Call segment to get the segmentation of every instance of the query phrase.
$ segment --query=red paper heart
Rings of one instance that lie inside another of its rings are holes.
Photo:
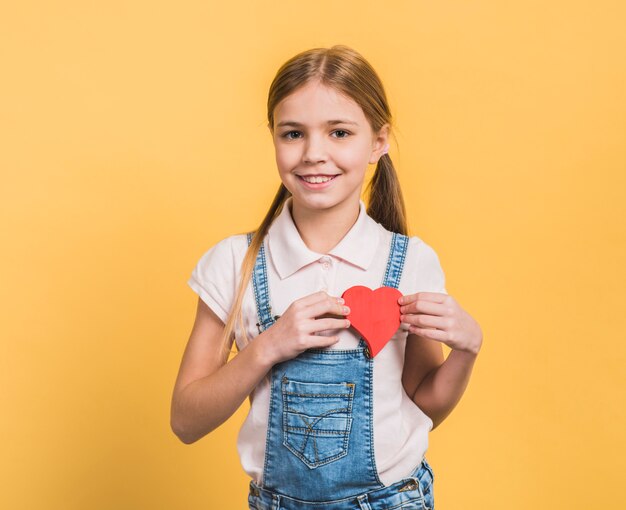
[[[397,288],[384,286],[373,290],[364,286],[353,286],[345,291],[342,296],[351,313],[345,317],[350,320],[352,327],[363,337],[367,344],[372,358],[383,348],[400,326],[400,306],[397,300],[403,295]]]

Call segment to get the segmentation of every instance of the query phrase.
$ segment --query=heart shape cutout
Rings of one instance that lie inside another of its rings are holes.
[[[345,317],[351,322],[351,326],[364,338],[372,358],[378,354],[391,338],[400,326],[400,306],[397,300],[403,295],[397,288],[385,286],[373,290],[368,287],[359,285],[347,289],[342,295],[346,305],[350,308],[350,313]]]

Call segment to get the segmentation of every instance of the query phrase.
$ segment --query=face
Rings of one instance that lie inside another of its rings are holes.
[[[274,109],[274,130],[272,134],[275,147],[277,165],[282,182],[293,195],[293,206],[309,210],[342,209],[347,206],[357,207],[368,164],[375,164],[380,157],[387,141],[388,125],[383,126],[379,133],[374,133],[361,108],[353,100],[318,82],[310,82],[282,100]]]

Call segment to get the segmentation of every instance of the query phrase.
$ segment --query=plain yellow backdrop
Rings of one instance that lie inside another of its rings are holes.
[[[625,420],[626,160],[626,7],[619,1],[330,2],[72,1],[5,3],[0,10],[0,202],[1,220],[0,507],[15,510],[244,509],[248,482],[237,457],[235,437],[247,411],[247,402],[223,427],[193,445],[183,445],[169,429],[169,404],[178,367],[193,322],[197,297],[185,283],[200,256],[220,238],[256,227],[279,184],[265,110],[268,87],[278,67],[299,50],[342,43],[361,51],[383,78],[398,131],[389,153],[397,166],[408,208],[411,232],[435,247],[445,272],[447,289],[482,325],[485,340],[465,395],[448,419],[431,434],[427,456],[435,472],[435,499],[438,510],[625,508]]]

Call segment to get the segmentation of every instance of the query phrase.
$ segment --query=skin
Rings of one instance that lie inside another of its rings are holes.
[[[368,164],[375,164],[382,155],[388,140],[388,124],[374,133],[362,110],[355,102],[318,82],[312,82],[297,90],[278,104],[274,112],[275,130],[270,130],[274,144],[278,171],[283,183],[293,196],[291,213],[299,233],[307,246],[320,254],[327,253],[341,240],[357,220],[361,193]],[[309,348],[331,346],[340,339],[316,334],[322,331],[350,327],[349,321],[344,318],[349,312],[342,299],[322,291],[295,300],[272,327],[260,334],[229,362],[219,351],[219,341],[225,325],[203,301],[199,298],[195,322],[185,350],[174,389],[171,408],[171,428],[184,443],[193,443],[222,424],[237,410],[274,364],[294,357]],[[463,394],[482,341],[482,332],[472,317],[462,309],[453,297],[445,294],[423,292],[400,298],[402,321],[410,326],[402,379],[405,391],[433,421],[433,429],[450,413]],[[299,178],[303,175],[331,175],[336,176],[326,189],[310,190]],[[452,350],[444,362],[441,343],[447,344]],[[350,121],[338,124],[328,122],[336,120]]]

